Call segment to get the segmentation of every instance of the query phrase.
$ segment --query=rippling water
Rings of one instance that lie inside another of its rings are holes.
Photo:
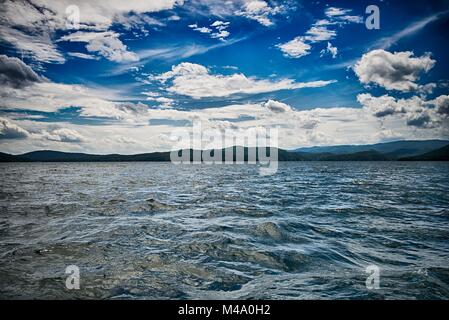
[[[83,298],[148,299],[344,299],[348,298],[367,299],[430,299],[449,298],[449,163],[353,162],[297,162],[280,164],[279,172],[273,176],[259,176],[257,167],[246,165],[188,165],[178,166],[167,163],[92,163],[0,164],[0,298]],[[65,289],[65,268],[69,265],[78,265],[81,275],[81,290]],[[368,290],[365,285],[367,274],[364,268],[373,264],[380,268],[380,290]]]

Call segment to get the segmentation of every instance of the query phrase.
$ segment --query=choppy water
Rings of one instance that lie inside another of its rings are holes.
[[[177,166],[166,163],[88,163],[0,164],[0,298],[106,298],[129,299],[275,299],[348,298],[375,299],[381,298],[430,299],[449,298],[449,163],[349,162],[298,162],[280,164],[279,172],[273,176],[259,176],[256,166],[234,165],[191,165]],[[65,287],[65,267],[77,264],[81,273],[81,289],[69,291]],[[367,274],[364,269],[372,263],[380,267],[380,290],[368,290],[365,285]]]

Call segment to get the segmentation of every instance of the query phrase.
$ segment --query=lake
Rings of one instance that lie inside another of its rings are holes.
[[[279,171],[273,176],[261,176],[255,165],[175,165],[167,163],[0,163],[0,299],[22,298],[177,299],[449,299],[449,162],[288,162],[279,164]],[[80,290],[66,289],[66,268],[71,265],[78,266],[80,275]],[[379,290],[366,287],[367,268],[374,265],[379,271]]]

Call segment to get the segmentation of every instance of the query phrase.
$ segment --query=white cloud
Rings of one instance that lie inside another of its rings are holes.
[[[204,66],[185,62],[172,67],[171,71],[149,78],[152,80],[157,80],[164,83],[170,80],[172,84],[165,89],[169,92],[189,96],[195,99],[207,97],[225,97],[237,94],[253,94],[270,92],[288,89],[296,89],[310,87],[321,87],[335,82],[334,80],[328,81],[296,82],[290,79],[285,79],[275,82],[268,80],[261,80],[254,78],[249,78],[240,73],[230,75],[210,74],[209,70]]]
[[[237,15],[240,15],[245,17],[256,21],[265,26],[269,26],[273,25],[271,17],[277,14],[281,11],[281,7],[277,6],[270,6],[266,1],[258,0],[247,1],[247,2],[243,4],[243,9],[236,12]]]
[[[363,55],[361,59],[355,64],[354,70],[361,83],[366,84],[374,83],[389,90],[395,90],[407,92],[418,90],[423,87],[416,83],[419,78],[421,73],[427,73],[434,65],[436,61],[430,58],[430,54],[426,54],[420,57],[414,57],[414,53],[409,51],[403,52],[397,52],[393,53],[380,49],[369,52]]]
[[[351,10],[353,9],[347,9],[334,7],[330,7],[325,10],[325,15],[332,21],[336,23],[362,23],[364,19],[360,16],[356,16],[348,14],[353,11]]]
[[[351,11],[350,9],[346,9],[334,7],[330,7],[325,10],[325,15],[328,17],[335,17],[345,15]]]
[[[337,34],[335,30],[330,30],[325,26],[312,26],[306,33],[306,34],[303,38],[303,39],[311,42],[311,43],[330,40],[334,38]]]
[[[283,52],[285,56],[292,58],[299,58],[306,55],[310,54],[310,52],[311,46],[308,44],[304,42],[302,37],[297,37],[290,41],[276,46]]]
[[[136,54],[127,50],[127,46],[120,41],[118,33],[110,31],[102,32],[85,32],[80,31],[61,37],[59,41],[82,42],[87,42],[86,49],[90,52],[96,52],[107,59],[115,62],[130,61],[138,61],[139,59]]]
[[[266,108],[275,113],[281,113],[288,112],[292,111],[292,108],[288,105],[284,103],[278,101],[272,100],[268,100],[268,101],[262,104],[262,106]]]
[[[200,27],[196,24],[193,24],[189,25],[189,29],[190,28],[201,33],[210,34],[210,38],[218,39],[225,42],[225,38],[229,37],[230,33],[230,32],[226,30],[229,26],[231,22],[226,22],[218,20],[209,25],[213,28],[213,29],[206,27]]]
[[[338,48],[333,46],[329,41],[327,44],[327,45],[326,49],[321,50],[320,53],[320,57],[322,57],[327,54],[329,54],[333,57],[331,58],[336,58],[336,57],[338,53]]]
[[[46,132],[44,133],[44,137],[49,140],[63,142],[75,143],[76,142],[81,142],[85,140],[83,136],[78,132],[75,130],[64,128],[60,128],[62,129],[56,129],[50,132]]]
[[[334,39],[337,35],[337,31],[329,27],[340,27],[346,24],[353,23],[362,23],[362,17],[346,15],[353,10],[350,9],[346,9],[331,7],[325,10],[326,19],[319,19],[306,31],[304,35],[296,37],[290,41],[276,46],[284,53],[284,56],[292,58],[299,58],[309,54],[312,48],[311,44],[313,44]],[[328,42],[327,48],[320,51],[320,55],[322,56],[326,53],[330,53],[335,58],[338,51],[336,47],[334,47]]]
[[[83,53],[75,52],[67,52],[67,55],[77,58],[91,60],[99,60],[99,57],[97,57],[93,55]]]
[[[159,104],[160,107],[165,108],[172,108],[175,102],[173,99],[165,97],[154,97],[150,96],[145,99],[148,101],[153,101]]]
[[[190,28],[201,33],[210,33],[213,31],[209,28],[205,27],[198,27],[198,25],[196,24],[192,24],[188,26]]]

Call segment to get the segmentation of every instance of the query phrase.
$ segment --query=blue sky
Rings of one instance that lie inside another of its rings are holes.
[[[16,153],[45,148],[70,151],[133,153],[173,148],[169,132],[180,126],[189,126],[194,119],[200,119],[207,128],[228,128],[236,131],[250,128],[281,126],[279,146],[287,148],[309,145],[376,142],[403,139],[448,138],[449,76],[447,32],[449,28],[449,1],[283,1],[239,0],[231,1],[201,0],[195,1],[157,0],[144,3],[137,1],[33,1],[3,1],[0,28],[1,65],[0,142],[1,151]],[[364,23],[369,15],[365,11],[369,5],[377,5],[380,11],[380,29],[368,30]]]

